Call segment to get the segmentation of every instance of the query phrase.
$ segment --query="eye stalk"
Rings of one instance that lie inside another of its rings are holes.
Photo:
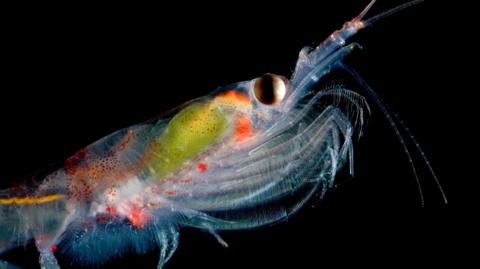
[[[265,105],[273,105],[277,104],[283,100],[286,94],[287,88],[287,79],[281,76],[276,75],[272,74],[266,74],[257,78],[255,81],[253,88],[253,92],[256,99],[261,103]]]

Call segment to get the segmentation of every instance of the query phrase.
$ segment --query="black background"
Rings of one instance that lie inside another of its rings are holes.
[[[252,4],[207,5],[136,9],[123,6],[121,11],[114,7],[100,11],[93,7],[85,13],[67,9],[60,13],[12,16],[6,25],[2,39],[5,46],[2,53],[2,87],[0,111],[3,165],[0,173],[3,186],[9,181],[23,179],[43,168],[62,161],[80,148],[116,130],[148,119],[193,98],[207,94],[218,86],[249,79],[268,72],[289,76],[293,70],[298,52],[304,45],[316,44],[357,14],[369,1],[338,1],[298,2],[258,7]],[[322,202],[313,202],[286,222],[257,230],[221,233],[231,247],[224,249],[207,233],[186,229],[181,231],[180,247],[166,268],[258,268],[318,268],[327,264],[386,265],[401,263],[411,264],[419,258],[425,262],[449,260],[452,255],[452,240],[457,238],[460,226],[452,209],[458,202],[454,187],[457,156],[451,153],[457,115],[450,108],[457,102],[449,92],[448,66],[442,59],[449,59],[450,40],[445,29],[439,30],[437,14],[433,3],[423,3],[376,23],[378,24],[353,38],[364,47],[346,59],[398,113],[410,127],[427,154],[449,198],[449,205],[444,205],[439,192],[417,154],[413,159],[420,165],[422,185],[425,192],[425,208],[421,208],[414,177],[397,139],[378,109],[374,108],[364,137],[357,145],[355,153],[356,176],[328,194]],[[155,255],[145,257],[130,257],[114,263],[113,268],[136,264],[140,269],[155,264]],[[375,14],[397,5],[403,1],[379,1],[370,14]],[[344,83],[341,78],[334,82]]]

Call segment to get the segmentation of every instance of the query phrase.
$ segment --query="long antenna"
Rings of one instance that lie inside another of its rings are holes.
[[[408,2],[391,9],[374,16],[362,22],[367,26],[372,25],[372,24],[381,19],[387,17],[396,13],[400,11],[425,1],[423,0],[415,0]],[[360,20],[366,13],[370,8],[376,0],[374,0],[370,2],[370,3],[367,7],[357,18],[360,17]]]
[[[407,156],[409,162],[414,174],[418,189],[422,207],[424,207],[424,200],[423,193],[420,182],[415,165],[411,156],[410,150],[408,148],[404,138],[400,132],[399,127],[406,132],[408,136],[414,144],[416,149],[420,154],[424,162],[427,166],[442,196],[444,203],[448,205],[448,201],[444,190],[442,186],[427,157],[417,141],[409,129],[403,121],[398,116],[373,90],[354,69],[345,64],[341,64],[342,68],[352,75],[360,84],[364,88],[384,114],[390,125],[393,129],[401,144]],[[400,123],[400,127],[395,123],[394,118]]]
[[[360,14],[353,19],[353,21],[361,21],[363,18],[368,12],[374,4],[375,4],[376,0],[371,0],[371,1],[364,9]]]

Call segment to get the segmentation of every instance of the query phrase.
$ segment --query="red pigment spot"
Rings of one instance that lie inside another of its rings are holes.
[[[128,217],[129,221],[137,228],[142,228],[147,222],[149,217],[147,211],[141,208],[135,207],[133,208],[132,209],[130,214]]]
[[[157,186],[151,186],[150,189],[151,192],[155,194],[159,194],[160,192],[160,188]]]
[[[192,179],[190,178],[182,178],[184,179],[180,179],[179,182],[181,184],[188,184],[192,183]]]
[[[106,211],[111,214],[116,214],[116,209],[112,207],[108,207],[107,206]]]
[[[234,135],[234,139],[237,141],[242,141],[254,135],[253,130],[251,124],[252,124],[250,119],[246,116],[241,116],[237,118],[237,123]]]
[[[77,166],[86,155],[87,152],[86,149],[81,149],[83,150],[80,150],[72,156],[65,161],[65,170],[67,174],[71,175],[75,173],[76,169]]]
[[[105,223],[111,220],[112,220],[112,219],[111,215],[109,215],[105,213],[101,213],[96,215],[96,222],[99,223]]]
[[[116,188],[112,187],[111,186],[108,190],[107,188],[107,196],[109,199],[114,201],[116,197]]]
[[[204,172],[206,169],[207,171],[208,165],[205,163],[199,163],[197,167],[199,171]]]
[[[172,196],[176,194],[176,190],[168,190],[163,193],[168,196]]]
[[[118,150],[121,151],[125,149],[125,148],[131,141],[134,137],[135,134],[133,130],[129,130],[126,136],[120,144],[119,143]]]
[[[51,245],[50,247],[50,251],[53,252],[55,252],[58,248],[58,246],[56,245]]]

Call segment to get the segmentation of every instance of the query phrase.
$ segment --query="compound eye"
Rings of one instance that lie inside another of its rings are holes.
[[[277,104],[283,100],[286,94],[287,87],[286,83],[287,79],[277,75],[271,74],[266,74],[257,78],[255,81],[253,89],[254,94],[256,99],[261,103],[267,105],[273,105]]]

